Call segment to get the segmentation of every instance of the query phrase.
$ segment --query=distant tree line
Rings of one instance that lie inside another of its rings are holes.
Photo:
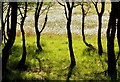
[[[3,45],[2,52],[2,63],[3,75],[5,70],[6,72],[7,66],[7,64],[9,60],[9,57],[11,49],[14,43],[16,38],[16,34],[17,24],[19,24],[22,36],[22,48],[23,50],[22,57],[18,64],[17,68],[20,69],[24,69],[24,67],[26,60],[27,53],[26,50],[26,45],[25,40],[26,42],[25,36],[24,25],[26,17],[29,14],[27,13],[29,9],[28,7],[31,6],[32,3],[24,2],[21,3],[17,2],[12,2],[6,3],[2,2],[2,40],[4,47]],[[115,80],[117,79],[117,75],[116,64],[120,54],[120,2],[111,2],[111,10],[108,23],[107,34],[107,45],[108,63],[108,70],[107,70],[109,77],[110,75],[111,80]],[[79,2],[79,3],[72,1],[73,2],[69,2],[69,0],[65,0],[68,2],[60,2],[58,1],[59,4],[64,7],[64,10],[67,22],[66,26],[68,38],[68,45],[70,57],[71,64],[70,62],[70,68],[71,70],[75,67],[76,63],[74,55],[74,51],[72,45],[72,40],[71,25],[73,10],[76,6],[81,6],[82,12],[82,35],[84,44],[90,48],[95,49],[94,46],[86,41],[84,31],[85,18],[91,7],[89,3],[85,2]],[[34,13],[36,38],[36,43],[37,47],[36,52],[40,52],[43,50],[41,44],[40,45],[40,40],[41,34],[45,27],[47,23],[48,16],[49,10],[52,5],[51,2],[47,3],[45,9],[41,10],[44,5],[44,0],[43,0],[40,2],[34,3],[35,9],[35,13]],[[102,17],[105,9],[105,2],[101,2],[101,9],[99,12],[98,7],[98,2],[93,2],[93,4],[96,10],[98,17],[98,40],[98,54],[101,55],[102,55],[104,51],[103,50],[101,38],[102,21]],[[119,51],[117,58],[116,57],[114,49],[114,42],[116,30],[117,30],[117,39],[118,43]],[[39,28],[38,25],[40,15],[44,12],[46,13],[46,14],[44,22],[42,28],[41,26],[41,30],[37,29]],[[17,17],[20,16],[21,18],[21,19],[20,23],[18,23]],[[6,10],[7,12],[4,18],[3,19],[3,15]],[[87,9],[86,11],[85,7],[86,5]],[[68,78],[69,80],[69,77]]]

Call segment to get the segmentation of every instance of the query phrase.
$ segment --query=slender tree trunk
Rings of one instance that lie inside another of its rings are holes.
[[[103,51],[101,39],[101,34],[102,22],[102,15],[99,15],[98,18],[99,23],[98,32],[98,52],[101,56],[103,52]]]
[[[72,9],[70,9],[68,13],[69,13],[69,16],[67,22],[67,32],[69,45],[69,48],[71,61],[70,67],[74,67],[76,64],[76,63],[73,50],[72,45],[72,37],[70,28],[71,22],[72,13]]]
[[[42,1],[39,6],[39,2],[37,2],[37,5],[35,13],[35,25],[36,37],[36,43],[39,51],[42,51],[42,48],[40,44],[40,33],[38,29],[38,24],[39,14],[41,10],[43,3]]]
[[[116,18],[117,14],[116,16],[117,12],[117,10],[116,12],[118,5],[117,7],[118,3],[114,2],[114,4],[112,1],[112,7],[110,15],[109,24],[108,22],[107,36],[107,46],[108,60],[108,74],[111,78],[111,80],[116,80],[117,78],[116,62],[116,59],[114,49],[114,41],[116,29]]]
[[[11,7],[11,28],[9,37],[7,41],[7,42],[2,50],[2,69],[5,70],[7,65],[7,62],[9,58],[9,52],[14,43],[16,35],[16,31],[17,19],[17,3],[16,2],[12,2],[10,3]],[[14,20],[14,21],[13,22],[13,20]]]
[[[23,50],[22,57],[18,64],[18,67],[23,68],[24,64],[25,66],[26,57],[26,53],[27,55],[26,51],[25,38],[25,33],[23,28],[25,19],[26,18],[27,10],[27,2],[25,2],[25,6],[24,17],[22,19],[21,24],[20,28],[21,27],[22,36],[23,46]]]
[[[83,3],[81,6],[82,6],[82,33],[83,41],[87,47],[88,46],[90,48],[94,48],[91,44],[87,43],[85,38],[84,29],[85,25],[84,27],[85,21],[85,12],[83,7]]]
[[[104,10],[105,6],[105,2],[101,2],[102,8],[101,6],[101,11],[99,13],[99,10],[97,6],[98,4],[98,2],[94,3],[93,3],[95,7],[96,11],[98,15],[98,23],[99,21],[98,26],[98,40],[97,38],[98,42],[98,51],[99,55],[102,55],[103,51],[101,39],[101,35],[102,21],[102,16],[104,12],[105,8]]]
[[[35,17],[35,24],[36,36],[36,43],[39,51],[42,51],[42,48],[40,44],[40,33],[38,29],[38,19],[39,18]]]
[[[38,50],[42,51],[42,48],[40,44],[40,36],[41,38],[40,33],[38,33],[37,36],[37,44]]]

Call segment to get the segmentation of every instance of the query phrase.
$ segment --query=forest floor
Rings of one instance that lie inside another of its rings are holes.
[[[60,35],[56,34],[48,34],[44,33],[46,34],[42,34],[41,39],[41,43],[43,50],[42,52],[38,53],[37,54],[36,49],[35,36],[30,36],[26,37],[26,41],[27,53],[26,67],[27,69],[23,71],[20,71],[15,69],[18,63],[22,56],[22,49],[21,36],[17,37],[14,45],[12,49],[8,65],[9,69],[8,74],[6,74],[6,78],[12,80],[54,80],[66,80],[66,79],[68,75],[68,68],[70,64],[70,59],[68,46],[67,35],[61,34]],[[97,41],[95,37],[87,36],[87,41],[92,44],[97,49],[90,49],[86,47],[82,40],[82,37],[78,35],[73,34],[73,48],[76,61],[76,65],[72,72],[72,74],[70,80],[109,80],[109,78],[105,73],[104,71],[107,70],[107,63],[106,38],[102,38],[103,46],[104,50],[104,54],[101,56],[98,55],[97,48]],[[120,61],[119,59],[117,63],[118,79],[120,79]],[[116,55],[117,57],[118,50],[118,46],[115,39],[115,45]]]
[[[18,63],[22,56],[22,46],[21,33],[18,24],[17,31],[17,35],[15,43],[13,47],[12,48],[11,53],[8,64],[8,71],[5,78],[11,80],[62,80],[66,80],[68,76],[68,72],[69,72],[68,68],[70,64],[70,58],[69,53],[67,36],[66,31],[66,21],[63,7],[57,5],[50,8],[50,11],[48,15],[48,21],[46,26],[41,36],[41,43],[43,50],[42,52],[38,53],[36,51],[37,47],[36,46],[36,38],[34,28],[34,13],[29,11],[26,19],[24,28],[26,33],[26,41],[27,53],[26,66],[27,70],[21,71],[15,69]],[[70,80],[109,80],[109,77],[103,72],[107,70],[107,50],[106,31],[109,17],[108,14],[107,9],[103,17],[102,40],[104,51],[103,55],[99,57],[97,50],[97,21],[97,17],[96,13],[92,12],[93,10],[90,11],[93,13],[88,15],[86,18],[85,29],[86,38],[87,42],[91,43],[95,48],[96,49],[90,49],[86,47],[82,40],[81,31],[81,19],[82,17],[79,11],[80,7],[74,8],[72,20],[71,29],[73,36],[73,48],[76,61],[76,65],[72,72],[72,74]],[[44,14],[40,17],[39,24],[39,28],[40,30],[42,25],[43,25],[45,14]],[[120,81],[120,58],[117,63],[118,78]],[[116,38],[115,41],[115,51],[117,57],[118,50],[118,46]]]

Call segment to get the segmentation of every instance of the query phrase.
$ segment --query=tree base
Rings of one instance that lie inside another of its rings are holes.
[[[43,52],[42,48],[40,49],[36,49],[36,53],[40,53],[42,50]]]

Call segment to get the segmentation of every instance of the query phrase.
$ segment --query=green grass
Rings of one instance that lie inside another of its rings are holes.
[[[8,66],[9,70],[6,75],[6,79],[15,80],[23,79],[26,80],[49,80],[65,80],[67,77],[68,72],[68,68],[70,64],[70,59],[68,45],[67,39],[67,35],[46,34],[45,34],[42,34],[41,39],[41,43],[43,50],[42,52],[38,53],[36,53],[36,49],[35,36],[27,36],[26,38],[27,56],[26,64],[28,68],[27,70],[23,71],[16,70],[15,68],[21,57],[22,52],[22,48],[21,45],[22,45],[20,36],[17,36],[14,46],[13,46],[11,54],[9,60]],[[82,41],[82,37],[78,35],[73,34],[73,45],[74,53],[76,61],[76,65],[74,69],[73,70],[70,80],[102,80],[102,79],[106,80],[110,79],[108,77],[103,74],[105,73],[97,74],[104,71],[107,69],[107,64],[105,61],[107,60],[106,47],[106,40],[105,38],[101,39],[103,40],[103,45],[105,53],[101,56],[98,55],[97,50],[91,50],[86,47]],[[88,36],[87,34],[86,38],[89,43],[93,44],[96,49],[97,49],[97,40],[96,36]],[[119,71],[118,75],[118,79],[120,79],[120,69],[119,70],[120,66],[120,59],[117,64],[117,68],[118,70]],[[116,52],[117,54],[117,48],[118,50],[117,44],[115,41],[115,46]],[[36,58],[36,57],[40,59],[41,63],[42,64],[40,64]],[[40,68],[41,65],[41,69]]]

